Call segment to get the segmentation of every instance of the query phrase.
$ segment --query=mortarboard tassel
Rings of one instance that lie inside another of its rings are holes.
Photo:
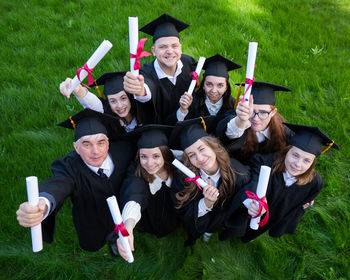
[[[96,82],[96,88],[99,94],[100,98],[103,98],[103,96],[100,89],[99,88]]]
[[[239,89],[237,95],[234,106],[234,108],[235,110],[238,104],[241,90],[243,83],[240,83]]]
[[[321,154],[325,153],[327,151],[333,146],[334,142],[333,140],[332,142],[328,144],[328,146],[321,151]]]
[[[76,130],[76,125],[72,119],[70,115],[69,119],[71,123],[74,130]]]
[[[206,125],[204,120],[203,117],[200,117],[204,130],[207,131]]]

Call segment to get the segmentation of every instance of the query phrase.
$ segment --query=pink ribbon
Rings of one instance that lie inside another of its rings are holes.
[[[92,72],[94,68],[89,68],[87,64],[84,64],[84,66],[77,70],[77,77],[80,82],[83,82],[80,79],[80,74],[82,70],[85,70],[88,74],[88,81],[89,85],[92,85],[94,81],[93,82],[93,78],[91,72]],[[82,83],[85,87],[90,88],[90,87],[86,85],[83,83]]]
[[[193,77],[192,80],[196,80],[196,89],[199,85],[199,78],[198,74],[194,71],[189,74]]]
[[[267,222],[269,218],[269,213],[268,204],[263,200],[265,200],[265,196],[261,198],[258,197],[255,193],[248,191],[246,191],[246,194],[248,198],[256,200],[259,202],[259,210],[258,214],[254,217],[252,217],[250,218],[255,218],[259,217],[261,213],[263,208],[266,210],[266,214],[263,220],[258,223],[260,227],[261,226],[264,226]]]
[[[141,66],[139,60],[139,59],[143,57],[147,57],[151,55],[152,54],[146,51],[143,51],[143,48],[145,43],[147,39],[148,38],[142,38],[139,42],[137,48],[137,53],[135,54],[131,54],[130,52],[130,58],[136,58],[136,60],[134,66],[134,70],[137,70],[141,68]]]
[[[245,96],[247,92],[252,85],[255,79],[255,77],[253,77],[253,79],[246,78],[245,83],[246,84],[248,84],[248,86],[245,90],[244,95],[242,101],[242,103],[246,101],[247,101],[249,100],[245,100]]]
[[[194,178],[190,178],[190,177],[185,178],[186,182],[193,182],[197,185],[200,190],[202,190],[202,188],[197,181],[198,178],[200,178],[200,176],[195,176]]]
[[[121,224],[116,224],[114,230],[118,236],[120,230],[120,233],[121,231],[122,236],[126,237],[130,235],[129,234],[127,230],[124,226],[123,222],[119,223]]]

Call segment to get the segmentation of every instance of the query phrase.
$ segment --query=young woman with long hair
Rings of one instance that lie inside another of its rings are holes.
[[[236,191],[249,181],[250,177],[250,172],[248,167],[244,166],[234,159],[230,159],[226,150],[215,137],[208,135],[200,123],[201,119],[195,119],[178,123],[171,136],[171,147],[179,148],[175,145],[179,145],[184,152],[183,157],[184,164],[208,184],[205,188],[200,189],[195,181],[187,179],[183,177],[174,184],[172,191],[174,203],[179,215],[183,222],[189,237],[185,245],[192,245],[203,233],[205,241],[209,240],[211,234],[221,229],[223,224],[224,216]]]
[[[247,242],[255,238],[268,230],[271,237],[279,237],[284,234],[294,234],[297,226],[307,207],[313,204],[314,199],[318,195],[322,188],[322,181],[321,176],[315,171],[316,158],[330,147],[340,149],[333,141],[316,127],[305,126],[301,125],[286,124],[295,134],[290,138],[289,145],[285,147],[277,154],[268,154],[264,155],[258,154],[254,155],[251,160],[252,164],[252,181],[236,195],[238,199],[237,204],[232,204],[229,217],[226,221],[227,231],[222,235],[222,239],[226,239],[230,236],[242,236],[243,242]],[[260,226],[258,230],[253,230],[249,228],[248,223],[250,221],[249,216],[263,216],[265,211],[259,212],[259,202],[253,199],[248,199],[247,189],[255,193],[261,165],[271,166],[271,172],[266,195],[269,213],[266,225]],[[321,146],[328,146],[323,151]]]
[[[271,153],[278,152],[286,146],[289,136],[289,132],[283,125],[284,118],[277,111],[275,104],[275,91],[291,91],[288,88],[263,82],[254,82],[252,86],[251,96],[250,100],[243,103],[242,100],[238,103],[236,110],[236,115],[228,116],[219,123],[216,130],[217,134],[222,140],[230,155],[247,164],[249,157],[256,153]]]

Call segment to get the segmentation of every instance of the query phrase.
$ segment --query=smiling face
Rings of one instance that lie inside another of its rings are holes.
[[[206,76],[205,79],[203,87],[207,97],[209,98],[210,102],[214,104],[220,100],[224,94],[226,92],[227,88],[226,78],[222,77],[212,76]]]
[[[218,169],[218,164],[216,159],[216,155],[213,149],[207,145],[207,144],[199,139],[194,143],[190,146],[185,149],[184,151],[188,157],[191,163],[197,168],[203,170],[206,174],[211,175],[216,173]]]
[[[164,171],[164,159],[160,149],[158,147],[154,148],[141,148],[139,151],[139,158],[141,167],[143,167],[149,174],[153,175],[157,174],[158,175],[162,172]]]
[[[131,108],[131,104],[129,98],[125,92],[126,91],[120,91],[119,93],[108,95],[107,96],[108,101],[111,108],[113,112],[117,114],[120,118],[126,118],[130,113]]]
[[[182,47],[180,43],[179,38],[175,37],[162,37],[157,39],[152,48],[152,53],[157,59],[160,66],[165,73],[169,75],[173,76],[176,70],[177,62],[181,57],[182,51]]]
[[[265,114],[266,113],[271,112],[266,119],[262,120],[259,118],[257,114],[254,114],[252,115],[255,117],[251,117],[250,120],[251,124],[251,128],[256,132],[265,130],[268,126],[272,117],[277,113],[277,108],[272,109],[270,105],[256,104],[253,105],[254,111],[256,113],[258,113],[257,112]]]
[[[85,163],[95,167],[100,167],[106,158],[108,153],[109,143],[107,136],[103,134],[96,134],[94,135],[82,136],[79,140],[73,143],[75,149]]]
[[[304,174],[311,166],[315,159],[315,155],[304,151],[294,146],[287,152],[285,159],[285,167],[289,174],[295,177],[296,176]]]

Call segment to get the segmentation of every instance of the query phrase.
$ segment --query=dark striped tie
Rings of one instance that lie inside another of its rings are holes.
[[[105,179],[108,179],[107,175],[104,173],[102,168],[99,168],[97,172],[100,176],[101,177]]]

